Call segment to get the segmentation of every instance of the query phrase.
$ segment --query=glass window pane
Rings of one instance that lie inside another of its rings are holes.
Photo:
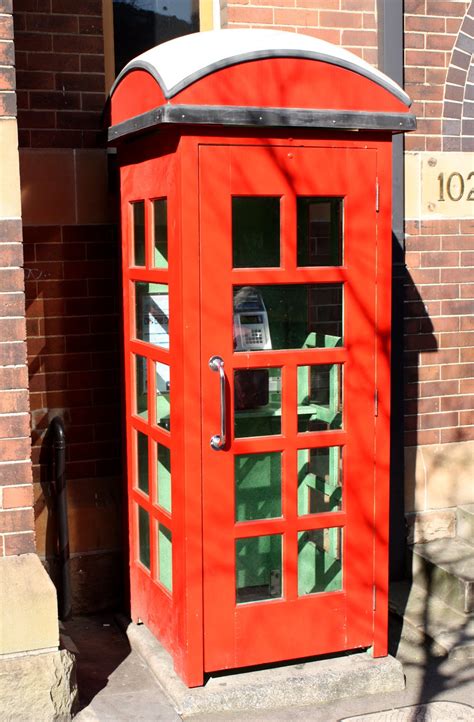
[[[232,197],[232,232],[233,254],[233,268],[249,267],[253,268],[262,267],[278,267],[280,263],[280,197]]]
[[[136,432],[137,440],[137,460],[138,482],[138,488],[147,494],[149,491],[148,472],[149,468],[148,463],[148,436],[138,431]]]
[[[322,431],[342,428],[343,388],[342,379],[342,364],[323,364],[311,366],[299,366],[297,372],[298,432]]]
[[[338,511],[342,509],[342,458],[341,447],[326,447],[314,449],[302,449],[298,451],[298,515],[302,515]]]
[[[278,534],[236,540],[236,598],[237,604],[277,598],[282,597],[282,536]]]
[[[172,591],[172,532],[162,524],[158,524],[158,561],[159,565],[158,576],[159,581],[170,591]]]
[[[161,444],[157,444],[157,501],[160,506],[170,513],[171,513],[171,456],[169,448]]]
[[[145,266],[145,210],[144,201],[140,201],[132,203],[133,215],[133,237],[134,241],[133,245],[134,249],[134,258],[133,262],[135,266]]]
[[[267,436],[281,433],[281,368],[266,368],[264,369],[239,369],[234,371],[234,429],[236,437]]]
[[[156,424],[161,427],[169,431],[170,431],[170,368],[168,365],[158,362],[155,363],[156,379]]]
[[[148,512],[143,507],[138,507],[138,520],[139,542],[139,558],[140,562],[150,569],[150,524]]]
[[[154,252],[153,265],[157,268],[168,268],[168,237],[167,214],[167,199],[160,199],[153,202],[154,216]]]
[[[342,528],[326,528],[315,530],[298,532],[298,592],[300,596],[308,594],[337,591],[342,590]]]
[[[169,296],[167,284],[162,284],[139,282],[135,282],[135,289],[136,315],[136,338],[154,345],[167,349],[169,348]]]
[[[147,386],[147,359],[139,355],[134,356],[135,362],[135,379],[136,383],[135,390],[136,394],[135,399],[135,406],[134,413],[144,419],[148,419],[148,409]]]
[[[234,350],[243,352],[273,349],[296,349],[322,347],[329,348],[341,346],[343,341],[343,284],[283,284],[279,285],[239,286],[234,288]]]
[[[199,0],[113,0],[115,75],[133,58],[156,45],[180,36],[199,31]]]
[[[258,454],[236,455],[234,462],[235,470],[235,521],[242,521],[281,517],[281,452],[270,452]]]
[[[297,253],[297,266],[338,266],[342,265],[343,229],[342,223],[343,215],[343,200],[339,198],[301,197],[297,199],[297,242],[298,246]]]

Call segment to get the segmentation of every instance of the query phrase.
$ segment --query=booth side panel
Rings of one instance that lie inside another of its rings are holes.
[[[160,144],[163,155],[154,159],[147,141],[142,139],[134,143],[120,156],[122,188],[124,327],[126,393],[128,500],[129,506],[131,601],[132,619],[143,621],[173,654],[178,646],[175,624],[177,601],[179,597],[179,552],[181,536],[179,525],[179,497],[174,487],[179,488],[181,450],[180,445],[180,428],[182,424],[179,389],[180,367],[180,334],[179,261],[177,249],[177,225],[172,222],[166,223],[168,263],[159,263],[156,239],[159,234],[157,219],[159,212],[156,203],[167,202],[167,217],[173,219],[177,213],[174,147]],[[164,501],[161,491],[165,477],[171,489],[171,498]],[[169,380],[167,388],[163,388],[163,378]],[[138,223],[136,215],[137,206],[140,210]],[[164,314],[168,321],[160,320]]]
[[[389,496],[390,474],[390,364],[391,342],[391,295],[392,255],[391,218],[392,196],[391,161],[391,141],[389,137],[385,142],[380,142],[378,155],[379,207],[377,229],[377,338],[376,384],[377,394],[375,460],[375,519],[374,580],[375,585],[374,636],[373,654],[377,657],[386,655],[388,643],[388,566],[389,544]]]
[[[117,87],[112,96],[111,109],[111,124],[114,125],[135,116],[148,111],[164,103],[165,99],[161,90],[158,84],[151,74],[144,70],[135,70],[127,74]]]
[[[199,196],[198,173],[198,142],[196,138],[183,137],[178,148],[181,239],[181,292],[182,314],[182,385],[181,394],[183,401],[182,452],[183,477],[180,491],[182,495],[180,503],[181,514],[180,525],[183,534],[182,559],[182,587],[180,591],[178,630],[180,648],[175,660],[175,668],[189,687],[203,685],[203,627],[202,504],[201,437],[201,391],[200,386],[201,370],[200,366],[201,320],[199,262]]]

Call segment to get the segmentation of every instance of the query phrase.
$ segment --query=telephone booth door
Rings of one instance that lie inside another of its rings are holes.
[[[374,542],[374,458],[376,327],[375,323],[377,223],[376,211],[377,151],[350,148],[283,145],[200,147],[201,318],[203,498],[204,653],[206,671],[371,646],[373,639]]]

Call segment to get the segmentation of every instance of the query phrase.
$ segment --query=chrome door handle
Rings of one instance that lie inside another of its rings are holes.
[[[212,371],[218,371],[220,379],[220,409],[221,415],[220,434],[216,434],[211,437],[210,442],[211,448],[215,450],[219,450],[223,449],[226,443],[226,419],[227,415],[226,410],[226,390],[224,366],[224,362],[222,358],[216,355],[211,357],[209,361],[209,366]]]

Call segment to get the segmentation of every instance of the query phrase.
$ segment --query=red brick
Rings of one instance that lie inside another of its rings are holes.
[[[20,461],[30,458],[31,441],[29,435],[28,438],[16,439],[2,439],[2,443],[0,445],[0,462],[11,461]]]
[[[407,65],[423,66],[434,67],[432,66],[444,67],[445,63],[445,54],[442,52],[422,50],[407,50],[405,53],[405,61]]]
[[[441,409],[444,411],[469,410],[474,408],[474,395],[465,395],[463,396],[448,396],[441,399]]]
[[[81,55],[80,60],[81,68],[80,66],[81,72],[92,73],[104,73],[104,57],[102,54],[96,55],[89,54],[91,55]]]
[[[451,378],[456,379],[461,379],[466,378],[470,376],[474,376],[474,364],[465,363],[463,364],[450,364],[442,366],[441,369],[442,378],[445,379]]]
[[[439,283],[440,278],[440,269],[412,269],[410,274],[414,283],[418,285]]]
[[[471,372],[473,377],[469,378],[460,378],[460,394],[474,394],[474,371]]]
[[[7,533],[27,531],[32,531],[34,528],[34,524],[33,509],[25,509],[23,510],[12,510],[0,512],[0,533]]]
[[[421,430],[419,429],[415,432],[409,432],[404,434],[405,446],[411,446],[431,444],[435,444],[439,442],[440,435],[440,431],[436,429],[432,430]]]
[[[22,64],[21,67],[30,70],[47,70],[69,72],[79,71],[80,67],[79,55],[68,52],[61,53],[55,52],[36,52],[28,54],[28,60],[26,65]]]
[[[79,27],[78,19],[76,15],[52,14],[40,14],[28,13],[26,16],[26,29],[30,31],[45,33],[78,33]]]
[[[26,414],[4,415],[0,415],[0,439],[12,439],[29,436],[30,430],[30,424],[29,415],[25,413]]]
[[[462,411],[460,414],[460,424],[463,425],[472,425],[474,422],[474,413],[471,409],[466,411]]]
[[[0,41],[0,65],[13,65],[15,56],[13,42],[9,41]]]
[[[453,16],[461,18],[463,17],[466,3],[453,2],[450,0],[427,0],[426,9],[427,15]]]
[[[441,268],[441,283],[457,282],[461,283],[470,281],[473,276],[472,268],[466,267],[462,268]]]
[[[0,244],[7,243],[21,243],[22,239],[22,227],[21,220],[11,219],[0,219]]]
[[[77,0],[52,0],[52,12],[57,13],[76,14],[80,8],[80,15],[95,15],[100,16],[102,13],[102,4],[101,0],[81,0],[78,8]]]
[[[22,554],[35,552],[35,539],[34,532],[25,532],[27,533],[7,534],[4,536],[5,554],[7,556],[19,555]]]
[[[320,11],[320,25],[323,27],[357,28],[362,28],[362,14],[358,12],[332,12]]]
[[[419,417],[419,429],[434,429],[438,428],[456,426],[458,422],[458,416],[457,412],[439,412],[441,413],[426,414]]]
[[[29,461],[18,463],[0,463],[0,485],[5,486],[5,485],[24,484],[31,482],[31,466]]]
[[[468,300],[467,299],[463,301],[442,301],[441,308],[443,315],[452,314],[457,314],[461,315],[463,314],[474,313],[474,301]]]
[[[451,252],[441,251],[443,252],[435,253],[431,252],[422,254],[421,259],[421,267],[439,267],[441,268],[457,266],[459,263],[459,254],[455,252]]]
[[[33,503],[33,492],[32,485],[30,484],[23,486],[12,486],[3,488],[3,509],[17,509],[27,507],[31,507]]]
[[[458,393],[458,384],[457,380],[440,380],[442,381],[426,382],[420,383],[420,397],[425,398],[425,397],[434,396],[452,395]]]
[[[15,13],[22,11],[43,12],[50,12],[51,8],[51,0],[15,0]]]
[[[466,348],[461,348],[459,352],[459,359],[461,363],[468,362],[474,362],[474,348],[472,347],[464,347]]]
[[[430,237],[418,235],[408,235],[406,239],[406,246],[409,251],[416,251],[439,250],[441,246],[441,238],[438,236]]]
[[[371,46],[376,46],[377,42],[377,32],[372,30],[342,30],[342,44],[347,47],[356,46],[364,47]]]
[[[457,426],[453,428],[440,429],[440,443],[446,443],[464,441],[468,441],[474,439],[474,426],[471,425],[466,427],[461,427]]]
[[[411,32],[413,33],[405,33],[405,47],[412,49],[423,49],[425,46],[425,35],[418,33]]]
[[[27,370],[26,366],[16,366],[14,367],[0,367],[0,388],[7,390],[23,388],[27,388],[28,381]]]
[[[455,41],[455,37],[451,35],[446,35],[435,33],[429,32],[426,36],[426,49],[443,50],[447,50],[451,51]]]
[[[452,348],[470,346],[474,345],[474,332],[466,332],[458,333],[440,333],[440,348]]]
[[[473,242],[473,238],[468,236],[464,230],[460,229],[460,235],[443,235],[441,239],[442,246],[443,250],[464,250],[462,249],[471,250]]]
[[[7,40],[13,40],[13,18],[9,15],[0,15],[0,39]]]
[[[444,349],[442,350],[437,350],[435,354],[431,353],[421,353],[419,357],[419,363],[423,365],[432,365],[433,363],[442,364],[457,363],[459,360],[459,349]]]
[[[258,23],[273,23],[273,10],[269,8],[264,8],[244,6],[228,6],[228,21],[231,23],[235,22],[244,23],[249,23],[253,24]],[[275,18],[277,23],[285,24],[286,21]],[[290,20],[288,24],[293,24]]]
[[[104,75],[100,74],[86,73],[88,74],[78,73],[58,73],[56,76],[56,89],[62,92],[67,91],[85,91],[89,92],[100,91],[104,92]]]
[[[417,15],[407,15],[405,17],[405,31],[417,31],[433,33],[445,33],[445,19],[441,17],[427,17],[423,14]]]
[[[11,365],[22,364],[25,362],[26,346],[24,342],[13,343],[0,343],[0,365]]]
[[[103,25],[101,16],[89,16],[87,17],[79,17],[79,33],[87,35],[103,35]]]
[[[463,331],[474,330],[474,316],[464,316],[460,318],[460,329]]]

